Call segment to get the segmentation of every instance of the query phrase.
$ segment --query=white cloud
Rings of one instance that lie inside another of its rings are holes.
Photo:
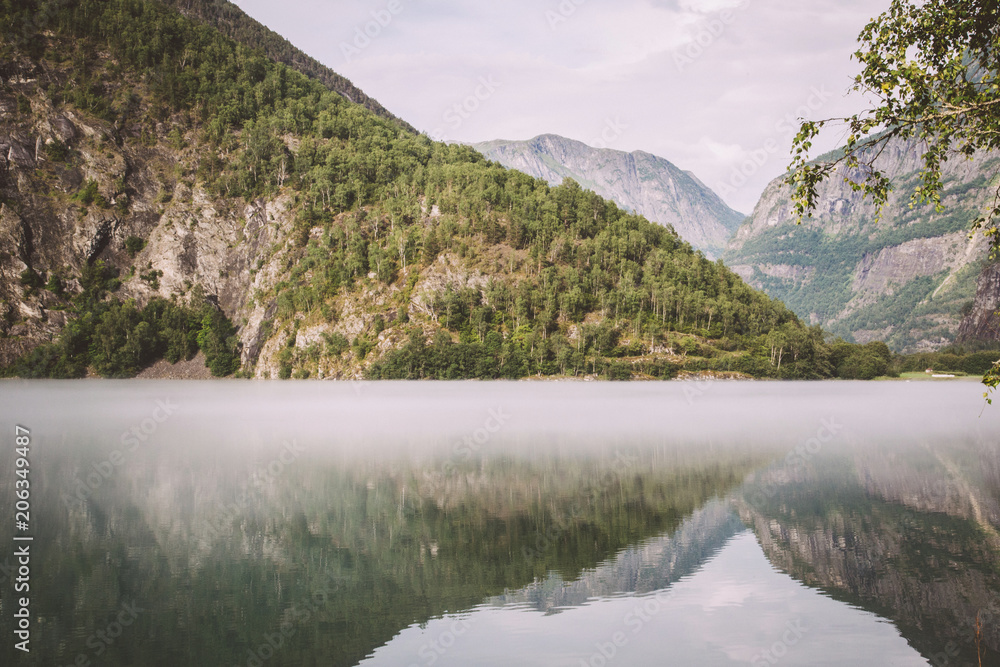
[[[704,154],[708,155],[725,165],[733,165],[745,157],[746,151],[738,144],[726,144],[715,141],[708,137],[703,137],[697,142],[696,146],[704,151]]]

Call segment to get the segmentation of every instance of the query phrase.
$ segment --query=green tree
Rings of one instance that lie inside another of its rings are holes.
[[[203,311],[201,328],[197,335],[197,344],[205,354],[206,360],[206,365],[214,376],[221,377],[233,374],[239,367],[239,346],[236,329],[220,310],[206,303]]]
[[[843,167],[853,189],[870,197],[879,208],[885,205],[893,185],[876,163],[888,143],[898,140],[918,140],[926,146],[921,173],[922,184],[916,188],[912,203],[933,203],[941,210],[942,164],[955,157],[971,159],[979,152],[1000,149],[1000,5],[994,0],[893,0],[889,8],[865,27],[859,36],[860,48],[853,56],[864,66],[852,88],[876,101],[872,107],[850,117],[803,122],[793,142],[794,156],[788,181],[793,186],[796,211],[801,219],[816,209],[818,185]],[[809,153],[814,139],[827,123],[845,123],[849,132],[846,146],[829,159],[810,161]],[[1000,216],[1000,188],[991,207],[971,224],[989,239],[994,257],[1000,248],[1000,231],[995,223]],[[1000,360],[982,380],[992,390],[998,386]]]

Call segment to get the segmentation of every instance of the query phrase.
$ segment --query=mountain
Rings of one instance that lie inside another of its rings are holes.
[[[915,144],[892,142],[877,161],[896,186],[879,221],[871,201],[851,189],[845,179],[856,180],[859,175],[840,169],[821,185],[815,215],[797,226],[789,189],[780,177],[769,184],[750,217],[736,232],[722,257],[726,263],[752,285],[783,301],[801,317],[847,339],[863,343],[881,339],[896,351],[913,352],[934,350],[955,341],[964,315],[972,309],[977,281],[987,257],[988,245],[981,234],[969,240],[970,223],[983,211],[995,187],[995,170],[1000,161],[996,155],[977,155],[974,160],[955,159],[945,164],[941,212],[931,205],[910,207],[910,197],[920,182],[921,151]]]
[[[744,219],[744,215],[731,209],[711,190],[690,172],[682,170],[663,158],[641,151],[629,153],[615,150],[594,148],[580,142],[547,133],[527,141],[510,141],[498,140],[472,145],[490,159],[556,185],[568,178],[627,209],[663,225],[669,225],[686,241],[713,259],[722,253],[726,242]]]
[[[885,357],[878,348],[828,347],[818,329],[805,327],[785,306],[748,287],[737,275],[695,251],[672,230],[626,211],[569,181],[557,187],[489,161],[469,147],[432,142],[256,49],[154,0],[30,0],[0,4],[0,362],[5,374],[26,377],[126,377],[201,355],[212,374],[275,378],[517,378],[532,375],[598,376],[607,378],[672,377],[688,372],[790,377],[830,377],[849,358]]]
[[[377,115],[393,121],[411,132],[417,132],[412,126],[392,114],[377,101],[367,95],[348,80],[297,48],[287,40],[249,16],[236,5],[226,0],[158,0],[164,4],[174,8],[183,14],[205,23],[245,46],[262,50],[270,60],[282,63],[318,81],[347,99],[363,106]]]

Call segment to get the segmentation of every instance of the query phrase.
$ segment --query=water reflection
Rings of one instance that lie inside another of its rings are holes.
[[[999,420],[992,413],[979,420],[976,387],[832,384],[719,384],[693,395],[684,385],[385,384],[372,385],[177,383],[5,383],[0,385],[5,433],[17,422],[34,429],[33,459],[32,653],[16,656],[9,643],[0,651],[26,665],[213,665],[606,664],[881,664],[976,664],[975,615],[985,622],[979,641],[985,664],[997,660],[1000,459],[993,439]],[[12,457],[0,452],[0,495],[12,496]],[[2,588],[4,635],[11,636],[9,581]]]
[[[742,530],[696,568],[664,589],[642,594],[593,598],[581,606],[561,609],[561,613],[541,615],[520,605],[480,606],[469,612],[434,619],[425,624],[411,626],[373,654],[363,665],[512,665],[509,652],[486,651],[483,647],[509,646],[516,650],[516,664],[531,666],[628,665],[761,665],[774,664],[817,665],[926,665],[893,626],[882,622],[873,614],[834,601],[772,569],[750,532]]]
[[[977,664],[976,616],[981,624],[977,645],[984,665],[1000,663],[1000,543],[997,532],[1000,521],[1000,458],[995,440],[956,434],[947,441],[917,437],[907,442],[857,442],[833,452],[825,452],[794,470],[779,465],[756,475],[746,487],[737,505],[741,517],[754,531],[770,561],[799,580],[845,602],[870,609],[893,621],[911,644],[935,664]]]

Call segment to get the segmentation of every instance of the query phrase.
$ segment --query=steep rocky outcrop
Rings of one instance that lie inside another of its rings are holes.
[[[849,185],[861,177],[842,168],[819,186],[815,216],[796,226],[790,187],[777,178],[768,186],[750,217],[735,233],[722,259],[748,282],[782,300],[799,315],[838,334],[862,342],[882,339],[897,351],[929,351],[956,341],[963,312],[975,294],[975,284],[989,247],[980,233],[969,239],[970,223],[983,211],[999,161],[995,155],[978,154],[971,160],[956,158],[944,164],[942,211],[928,205],[910,207],[922,163],[919,147],[912,143],[892,142],[877,161],[896,186],[878,220],[875,206]]]
[[[1000,292],[1000,263],[988,265],[977,280],[977,288],[975,297],[972,307],[960,325],[958,333],[958,338],[960,342],[972,341],[989,341],[1000,340]]]
[[[729,208],[718,196],[691,173],[680,169],[665,159],[642,151],[630,153],[615,150],[594,148],[580,142],[547,133],[527,141],[492,141],[472,145],[490,159],[556,185],[569,178],[624,207],[660,224],[672,226],[683,239],[713,259],[720,254],[730,236],[743,220],[745,216]]]

